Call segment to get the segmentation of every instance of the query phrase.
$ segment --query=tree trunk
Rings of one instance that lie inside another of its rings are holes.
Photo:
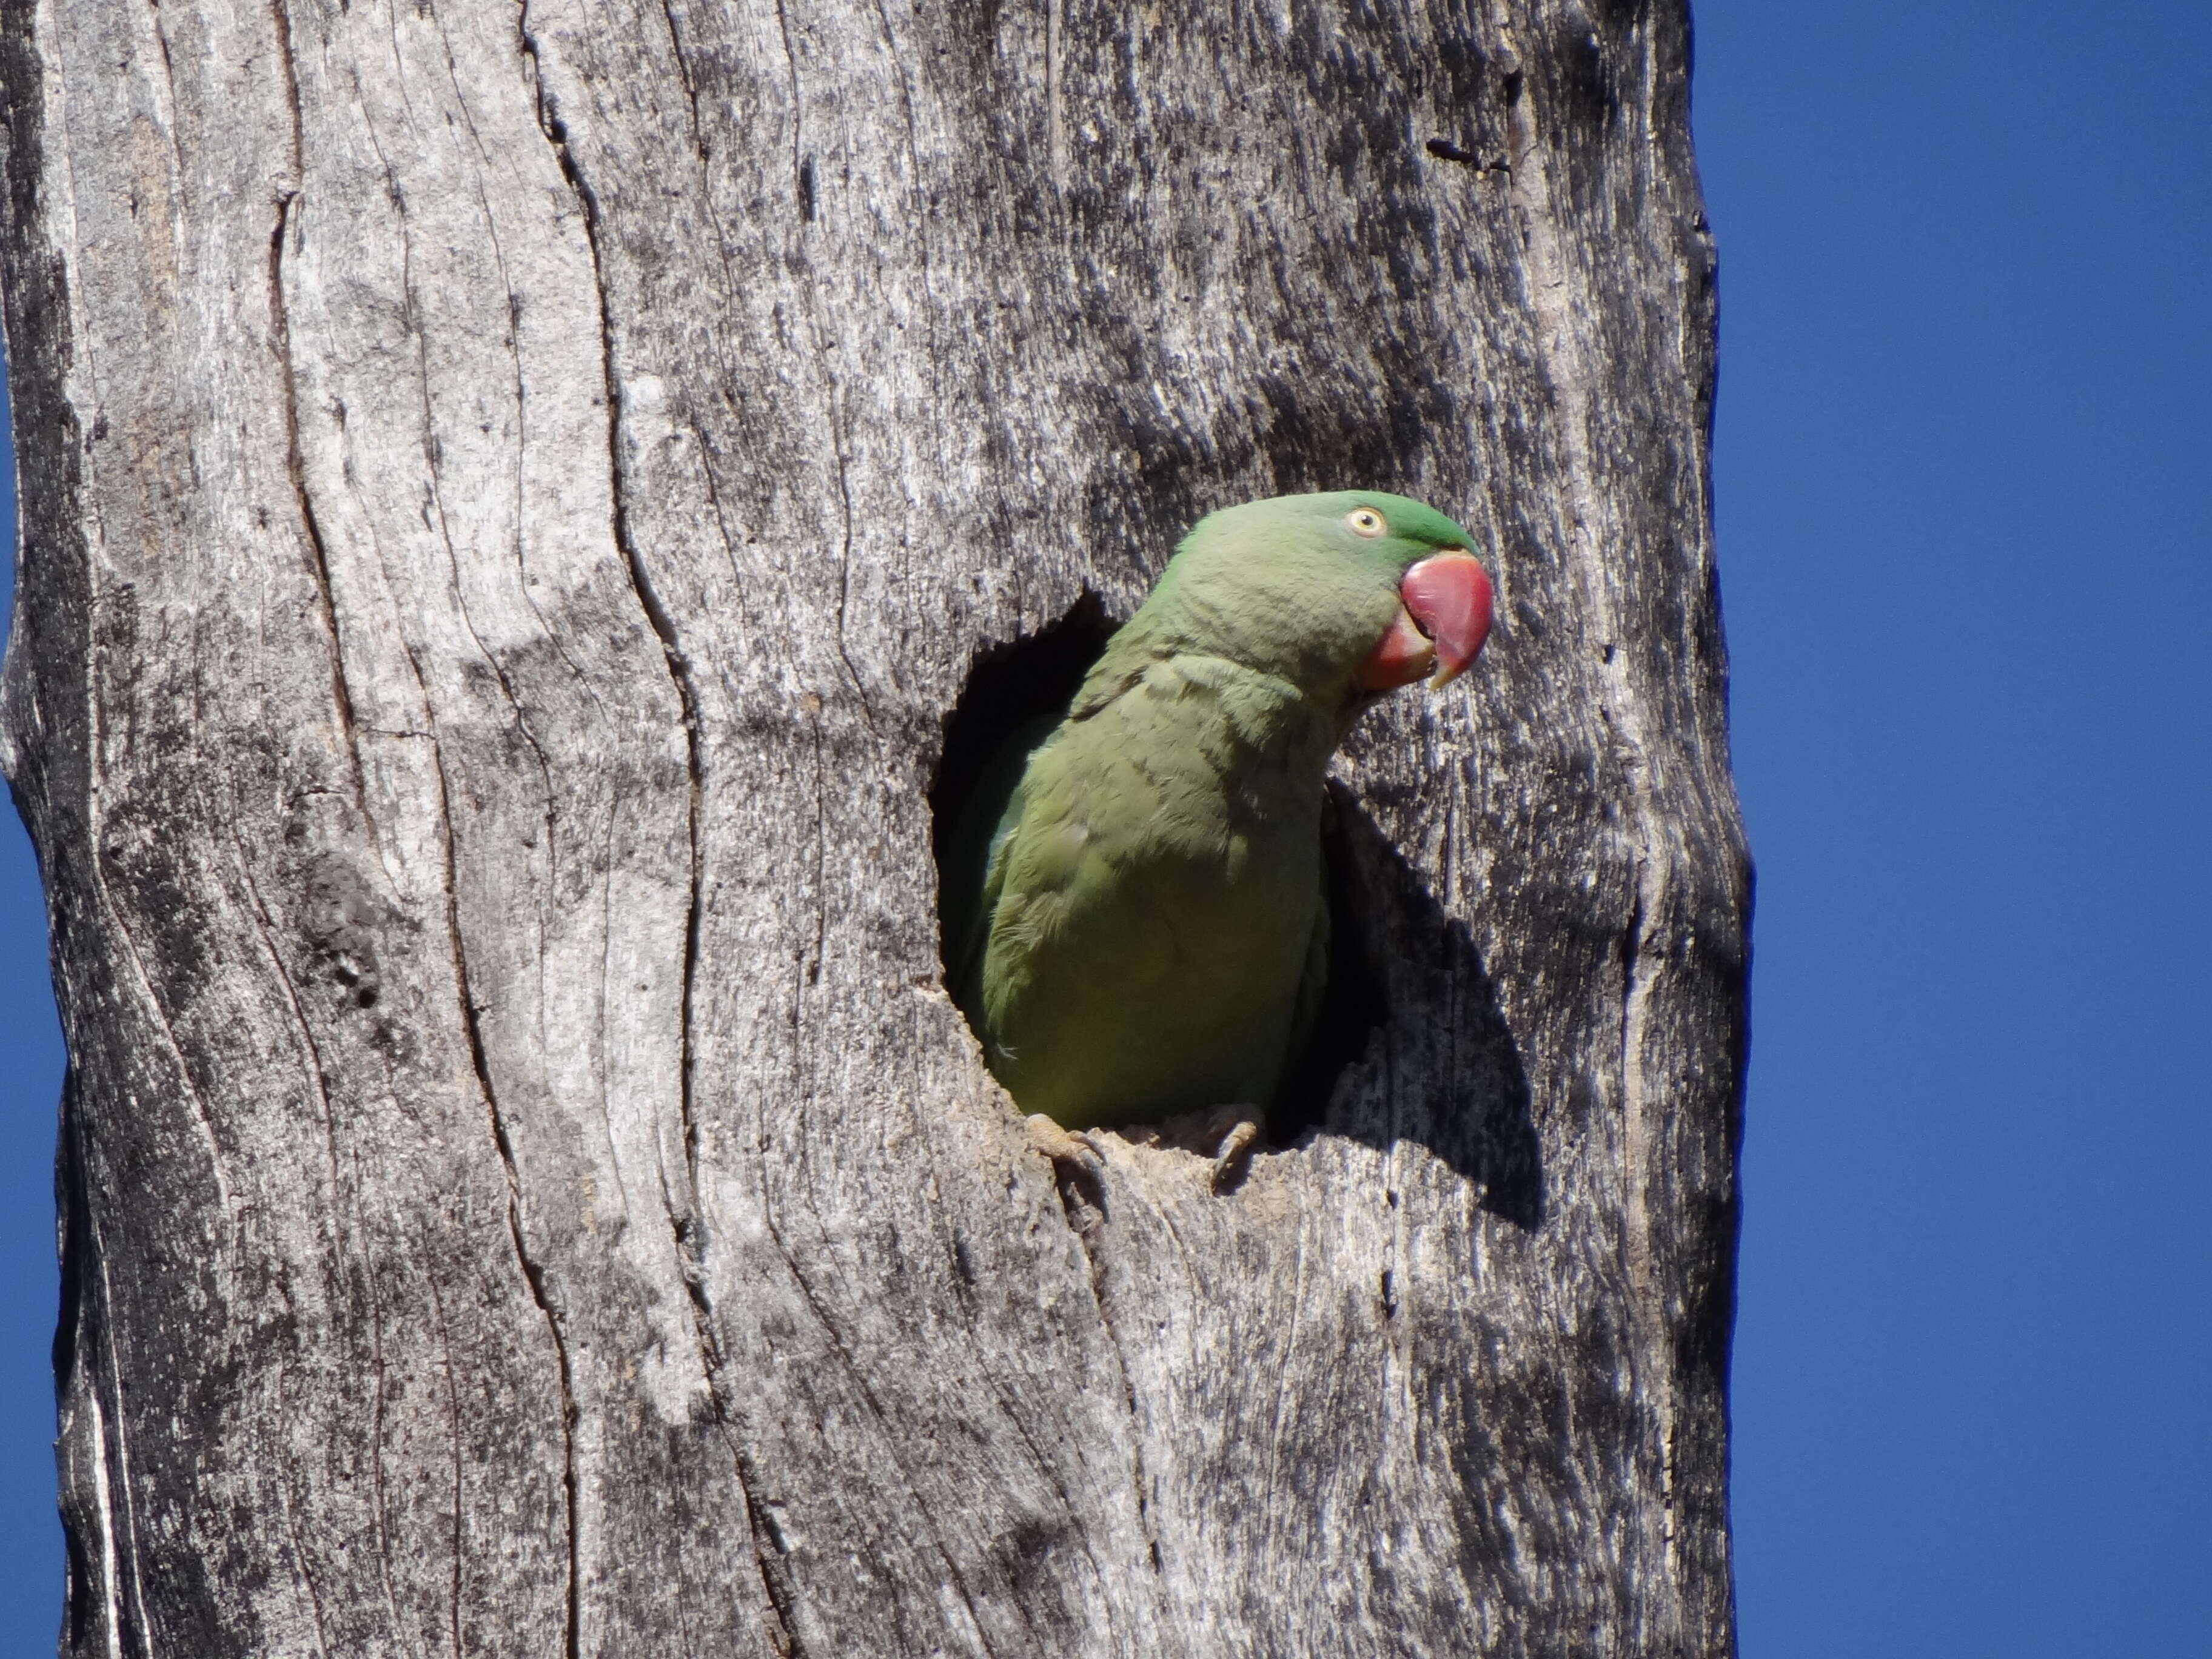
[[[1722,1655],[1732,1651],[1725,1421],[1750,876],[1726,767],[1725,680],[1707,507],[1713,264],[1687,138],[1688,21],[1680,0],[1173,6],[433,0],[6,0],[4,269],[24,511],[3,757],[44,861],[70,1068],[62,1113],[61,1463],[70,1655]],[[1334,791],[1340,915],[1380,1014],[1324,1104],[1218,1196],[1199,1158],[1111,1139],[1103,1180],[1056,1186],[942,988],[927,790],[977,654],[1048,625],[1089,591],[1125,615],[1194,518],[1239,499],[1358,483],[1420,495],[1477,531],[1499,573],[1502,629],[1462,690],[1396,698],[1355,734]]]

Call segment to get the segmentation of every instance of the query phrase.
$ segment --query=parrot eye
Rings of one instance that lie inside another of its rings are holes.
[[[1379,538],[1386,532],[1387,526],[1382,514],[1370,507],[1362,507],[1353,510],[1346,516],[1344,522],[1356,534],[1367,538]]]

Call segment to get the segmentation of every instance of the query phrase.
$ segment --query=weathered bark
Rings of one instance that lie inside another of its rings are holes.
[[[1720,1654],[1731,1650],[1725,1421],[1749,878],[1726,768],[1723,665],[1706,504],[1713,268],[1687,137],[1688,19],[1677,0],[1164,6],[441,0],[7,0],[5,269],[24,520],[4,757],[45,863],[70,1067],[63,1122],[65,1307],[58,1345],[71,1655]],[[1055,1188],[940,987],[927,789],[975,654],[1060,616],[1087,586],[1126,611],[1188,520],[1240,498],[1358,483],[1431,499],[1495,550],[1504,626],[1466,688],[1371,715],[1340,766],[1345,924],[1380,975],[1385,1016],[1316,1126],[1218,1197],[1187,1154],[1116,1145],[1103,1188]]]

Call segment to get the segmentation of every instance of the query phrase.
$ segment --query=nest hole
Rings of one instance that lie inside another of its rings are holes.
[[[984,648],[975,655],[959,698],[945,722],[943,751],[929,795],[933,815],[934,850],[942,877],[950,841],[964,825],[961,810],[970,802],[994,761],[1023,727],[1046,716],[1061,716],[1116,629],[1097,596],[1086,589],[1066,613],[1038,632]]]
[[[972,936],[988,841],[1014,777],[1011,757],[1026,751],[1065,712],[1116,629],[1098,597],[1086,589],[1064,614],[1036,633],[986,647],[975,655],[961,695],[945,719],[942,754],[929,793],[939,896],[940,959],[944,981],[957,1002],[963,999],[963,951]],[[1357,914],[1352,847],[1334,790],[1325,794],[1322,815],[1325,896],[1331,916],[1329,975],[1323,1003],[1304,1054],[1295,1058],[1268,1115],[1263,1149],[1287,1147],[1325,1124],[1337,1081],[1360,1058],[1388,1011],[1364,920]]]

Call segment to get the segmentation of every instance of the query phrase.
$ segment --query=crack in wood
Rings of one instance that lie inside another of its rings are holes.
[[[532,87],[538,125],[580,205],[599,313],[601,360],[606,413],[606,454],[613,534],[637,601],[658,641],[681,705],[687,775],[686,839],[689,863],[678,1034],[678,1110],[689,1189],[683,1196],[686,1214],[670,1218],[683,1268],[711,1412],[732,1455],[733,1467],[754,1539],[753,1556],[772,1618],[766,1628],[770,1640],[787,1659],[808,1659],[799,1630],[797,1585],[778,1532],[758,1497],[759,1475],[744,1437],[733,1432],[724,1398],[720,1348],[706,1280],[699,1212],[700,1132],[694,1104],[694,1006],[704,899],[699,818],[705,787],[700,712],[690,662],[675,623],[659,597],[641,553],[629,531],[624,471],[620,457],[621,383],[614,356],[614,328],[600,268],[598,204],[565,142],[563,129],[536,65],[538,45],[529,31],[527,0],[519,10],[520,49],[533,70]]]
[[[1164,1577],[1158,1533],[1151,1506],[1151,1485],[1144,1458],[1145,1427],[1128,1356],[1111,1308],[1104,1261],[1093,1244],[1093,1236],[1106,1224],[1106,1165],[1103,1161],[1098,1170],[1084,1174],[1091,1187],[1092,1198],[1070,1190],[1078,1178],[1076,1173],[1054,1168],[1055,1183],[1070,1231],[1085,1261],[1086,1283],[1122,1384],[1121,1402],[1126,1411],[1130,1450],[1129,1480],[1153,1578]]]
[[[297,380],[284,289],[283,262],[292,211],[300,197],[297,188],[289,188],[280,195],[270,238],[269,262],[269,295],[272,336],[283,371],[283,414],[286,443],[286,466],[309,552],[323,628],[326,635],[334,713],[349,759],[357,805],[368,816],[368,792],[359,749],[359,737],[335,605],[329,556],[308,483],[301,440]],[[294,178],[297,180],[300,138],[298,94],[292,64],[285,0],[276,0],[289,100],[294,118]]]
[[[522,1185],[519,1162],[500,1105],[481,1026],[479,1007],[471,992],[459,909],[458,875],[454,866],[454,825],[442,751],[439,752],[436,767],[446,860],[446,891],[450,955],[467,1048],[505,1174],[508,1197],[507,1213],[510,1239],[532,1301],[542,1316],[555,1351],[559,1383],[567,1561],[564,1633],[565,1659],[580,1659],[580,1542],[575,1439],[578,1412],[571,1361],[559,1311],[550,1297],[543,1270],[528,1247],[521,1215]]]

